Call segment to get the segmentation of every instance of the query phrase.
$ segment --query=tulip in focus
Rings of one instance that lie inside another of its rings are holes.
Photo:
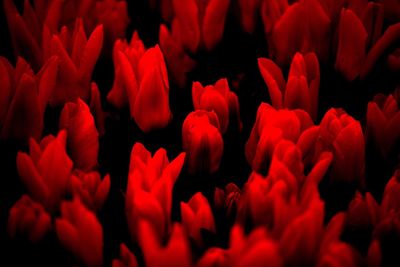
[[[237,96],[229,90],[229,86],[226,79],[220,79],[213,85],[208,85],[203,87],[200,82],[194,82],[192,86],[192,96],[194,108],[196,110],[202,110],[213,111],[217,114],[218,118],[221,128],[222,133],[225,133],[227,131],[230,120],[235,119],[238,128],[241,129],[241,123],[239,113],[239,104]]]
[[[172,117],[169,105],[169,83],[163,54],[158,46],[145,50],[144,45],[135,32],[129,44],[124,40],[119,40],[115,43],[113,55],[115,74],[115,78],[113,87],[107,97],[108,101],[118,108],[129,106],[131,116],[135,121],[141,130],[145,132],[166,127],[170,121]]]
[[[139,221],[143,220],[149,223],[158,238],[162,239],[166,236],[170,229],[171,221],[172,195],[172,190],[175,182],[178,177],[184,162],[185,154],[183,153],[169,163],[165,149],[159,149],[152,157],[150,152],[140,143],[136,143],[132,149],[125,205],[125,209],[130,233],[133,240],[137,240],[139,232],[138,225]]]

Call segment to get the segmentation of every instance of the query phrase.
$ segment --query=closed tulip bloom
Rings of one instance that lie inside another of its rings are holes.
[[[67,192],[69,186],[72,167],[73,163],[68,156],[65,150],[66,138],[66,131],[61,131],[57,137],[52,136],[48,136],[42,140],[39,145],[32,138],[30,142],[29,154],[20,151],[17,155],[17,169],[20,177],[33,199],[39,202],[49,211],[53,211],[57,209],[59,204]]]
[[[381,217],[385,217],[389,215],[391,213],[396,213],[400,211],[399,199],[400,187],[400,171],[396,170],[392,178],[390,179],[386,185],[383,195],[383,197],[380,209]]]
[[[400,124],[400,118],[399,105],[394,95],[385,96],[380,94],[374,97],[374,100],[368,103],[367,116],[367,128],[366,132],[368,141],[377,146],[382,156],[387,157],[392,153],[399,144],[400,140],[400,127],[397,126]]]
[[[103,262],[103,230],[101,225],[96,217],[96,215],[85,207],[77,198],[72,201],[64,201],[61,205],[61,217],[56,219],[55,224],[56,232],[61,244],[76,257],[78,261],[87,266],[93,267],[102,266]]]
[[[94,119],[87,104],[80,99],[75,102],[71,102],[66,104],[63,109],[60,116],[59,128],[67,130],[67,146],[74,164],[75,168],[85,171],[93,170],[97,165],[97,161],[99,148],[98,131],[97,131]]]
[[[274,0],[272,1],[264,1],[262,8],[263,21],[267,39],[271,44],[271,57],[275,59],[279,66],[286,66],[290,64],[290,61],[296,52],[306,53],[314,51],[322,61],[327,61],[329,54],[329,44],[331,20],[319,0],[302,0],[289,4],[290,1],[284,0]],[[306,21],[304,17],[310,18]]]
[[[333,153],[333,158],[331,174],[331,180],[342,181],[349,183],[363,184],[365,163],[364,156],[365,156],[364,149],[364,136],[359,122],[340,109],[330,109],[325,115],[320,124],[320,136],[319,141],[322,149],[330,151]]]
[[[201,267],[222,266],[227,266],[228,262],[228,257],[229,257],[228,253],[225,249],[213,247],[208,249],[198,261],[196,265],[197,267]]]
[[[14,69],[5,58],[0,57],[0,139],[13,139],[27,143],[31,137],[37,140],[40,138],[43,128],[44,113],[50,97],[55,87],[58,66],[56,57],[50,58],[38,73],[34,74],[31,68],[25,60],[19,57]]]
[[[239,187],[233,183],[230,183],[226,185],[224,189],[216,188],[214,194],[214,205],[217,210],[225,209],[226,214],[229,217],[236,214],[237,206],[241,196],[241,191]]]
[[[114,259],[112,262],[112,267],[137,267],[138,265],[137,260],[135,256],[128,248],[124,243],[121,243],[120,248],[120,256],[118,259]]]
[[[320,79],[319,65],[317,57],[314,53],[310,53],[303,55],[299,53],[296,53],[293,58],[288,76],[287,85],[280,69],[272,60],[264,58],[259,58],[258,61],[259,68],[265,82],[267,84],[272,104],[277,109],[287,108],[290,109],[303,109],[314,119],[316,119],[318,106],[318,95]]]
[[[52,229],[51,219],[50,215],[47,213],[41,204],[34,201],[27,195],[23,195],[13,206],[10,211],[8,221],[8,234],[13,238],[19,235],[26,235],[29,240],[33,243],[36,243],[43,239],[43,237]]]
[[[189,172],[193,173],[202,172],[214,173],[218,170],[223,152],[223,140],[220,131],[219,123],[217,115],[213,112],[209,112],[200,110],[190,113],[186,118],[182,127],[182,136],[183,148],[187,155],[187,161]]]
[[[170,121],[172,117],[169,105],[169,83],[163,54],[158,46],[145,50],[144,45],[135,32],[129,45],[124,41],[116,41],[114,48],[114,54],[115,76],[114,85],[107,97],[108,101],[120,109],[129,104],[130,114],[141,130],[145,132],[166,127]]]
[[[87,173],[78,170],[73,173],[71,177],[71,188],[73,196],[79,197],[83,203],[90,209],[94,211],[99,211],[102,207],[107,198],[110,188],[110,176],[106,175],[102,181],[100,174],[94,171]]]
[[[207,200],[202,193],[198,192],[190,199],[188,203],[181,202],[181,212],[182,224],[185,230],[190,237],[200,246],[202,245],[203,241],[201,234],[202,229],[210,231],[215,233],[215,227],[214,218],[211,209]]]
[[[196,53],[198,49],[205,47],[206,50],[211,50],[218,44],[222,37],[225,26],[225,20],[229,6],[231,0],[208,0],[204,1],[192,0],[186,0],[184,1],[172,0],[175,14],[174,18],[177,24],[176,29],[180,34],[183,46],[186,49],[192,53]]]
[[[195,110],[202,110],[213,111],[217,114],[218,118],[221,128],[222,133],[226,132],[228,128],[229,123],[231,119],[235,118],[237,126],[240,130],[241,126],[241,123],[239,115],[239,104],[237,96],[229,90],[229,86],[226,79],[220,79],[213,85],[209,85],[204,87],[198,82],[194,82],[192,86],[192,95],[193,103]]]
[[[150,152],[146,150],[142,144],[136,143],[133,148],[131,154],[131,159],[125,205],[125,209],[130,232],[133,240],[137,240],[138,234],[138,224],[139,220],[145,220],[150,223],[155,232],[160,239],[165,237],[169,230],[171,222],[172,194],[172,190],[175,182],[178,177],[184,162],[185,154],[182,153],[170,163],[167,157],[165,149],[159,149],[152,157]]]
[[[311,118],[305,111],[299,110],[295,110],[291,111],[287,110],[277,110],[264,102],[258,108],[256,120],[246,145],[245,149],[246,159],[255,171],[265,174],[267,173],[275,146],[283,139],[296,142],[304,131],[313,125]]]
[[[239,7],[240,13],[240,19],[241,25],[244,31],[248,33],[253,33],[257,25],[257,23],[259,16],[259,12],[261,7],[262,1],[260,0],[240,0],[237,2]]]
[[[317,266],[321,266],[321,267],[325,266],[336,267],[355,267],[360,265],[357,259],[357,253],[352,246],[346,243],[342,242],[335,242],[330,245],[328,249],[321,257],[318,262]]]
[[[178,224],[173,224],[169,237],[165,243],[159,238],[151,224],[145,221],[139,221],[139,244],[143,252],[145,264],[150,267],[161,266],[172,266],[187,267],[192,266],[191,259],[191,252],[188,241],[184,233],[182,226]]]

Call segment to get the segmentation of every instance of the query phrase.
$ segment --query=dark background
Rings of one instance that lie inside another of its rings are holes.
[[[232,1],[223,39],[219,46],[211,53],[202,52],[197,55],[198,65],[191,75],[191,80],[200,81],[204,84],[213,83],[220,78],[227,77],[230,81],[239,84],[238,88],[230,87],[239,97],[243,129],[242,133],[232,128],[224,137],[224,154],[220,170],[214,175],[189,175],[184,167],[174,189],[173,198],[173,220],[179,221],[180,217],[179,205],[180,201],[187,201],[195,193],[201,190],[211,203],[215,187],[222,187],[229,182],[236,182],[241,188],[250,173],[250,169],[244,157],[244,145],[250,133],[258,107],[261,102],[269,102],[268,91],[258,71],[257,58],[268,56],[268,49],[260,22],[254,35],[249,35],[242,32],[235,16],[237,9],[234,1]],[[113,78],[113,64],[109,57],[104,56],[99,59],[92,79],[97,82],[102,94],[103,107],[108,114],[106,121],[106,133],[100,140],[99,170],[103,175],[107,173],[111,174],[111,188],[108,200],[98,215],[104,231],[104,252],[106,265],[119,255],[119,243],[124,242],[140,257],[139,249],[130,240],[124,212],[124,194],[126,189],[130,152],[134,142],[142,142],[146,148],[153,152],[162,147],[167,150],[170,159],[174,158],[182,151],[181,140],[181,126],[186,115],[193,110],[190,85],[185,88],[179,88],[171,82],[170,88],[170,105],[173,115],[173,120],[167,128],[144,135],[130,118],[128,110],[118,111],[105,102],[105,97],[112,86]],[[38,265],[69,266],[74,262],[73,258],[61,248],[54,233],[49,234],[43,242],[34,246],[23,240],[9,240],[6,231],[7,218],[10,207],[26,192],[17,175],[15,161],[17,150],[27,151],[27,147],[9,140],[0,142],[0,248],[0,261],[6,266]],[[332,58],[327,62],[321,64],[321,79],[318,123],[326,111],[332,107],[341,107],[364,124],[367,104],[377,92],[387,93],[392,92],[399,78],[387,72],[382,62],[378,63],[375,70],[366,81],[345,82],[333,69],[334,62]],[[126,37],[130,39],[133,30],[138,30],[140,36],[148,48],[158,43],[158,31],[161,20],[157,12],[149,9],[145,0],[128,1],[130,21]],[[0,54],[15,63],[2,4],[0,6]],[[226,246],[229,222],[218,222],[218,236],[208,235],[207,242],[211,245]],[[44,135],[57,133],[59,109],[50,109],[46,110]],[[382,174],[386,167],[380,163],[368,165],[367,176],[384,176],[383,180],[387,180],[393,169],[388,169]]]

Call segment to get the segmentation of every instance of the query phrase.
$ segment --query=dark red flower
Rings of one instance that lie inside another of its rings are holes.
[[[94,172],[85,173],[81,171],[77,170],[72,174],[71,179],[71,188],[73,196],[81,198],[82,203],[86,205],[90,209],[94,211],[99,211],[102,207],[107,198],[110,188],[110,176],[106,175],[102,181],[99,172]]]
[[[82,19],[77,19],[73,31],[64,26],[58,34],[51,35],[45,27],[43,31],[45,47],[43,49],[45,58],[52,55],[57,55],[59,62],[59,71],[57,77],[56,87],[50,100],[51,105],[59,105],[69,101],[74,101],[79,97],[88,103],[90,96],[92,73],[102,48],[103,42],[103,26],[97,26],[87,40]]]
[[[225,25],[225,20],[228,9],[229,8],[230,0],[207,0],[203,1],[193,0],[187,0],[183,1],[173,0],[174,14],[174,20],[176,20],[176,30],[178,31],[181,38],[183,47],[192,53],[195,53],[198,49],[203,47],[208,50],[212,50],[219,42],[221,40]]]
[[[172,190],[175,182],[181,170],[186,155],[182,153],[170,163],[164,149],[159,149],[152,158],[150,151],[149,153],[142,144],[136,143],[132,149],[125,206],[125,209],[131,235],[135,241],[138,236],[138,226],[139,220],[144,220],[149,223],[157,235],[160,239],[165,237],[169,230],[171,222],[172,194]]]
[[[318,0],[305,0],[297,1],[289,5],[290,1],[284,0],[275,0],[271,1],[263,1],[262,12],[264,25],[264,29],[271,46],[270,55],[276,60],[277,64],[281,66],[288,65],[296,52],[306,53],[315,51],[321,61],[325,61],[328,57],[329,53],[329,45],[331,20]]]
[[[272,60],[265,58],[259,58],[258,61],[259,68],[265,82],[267,84],[272,104],[275,108],[280,109],[284,108],[293,109],[302,109],[308,112],[313,119],[316,119],[318,106],[318,97],[320,80],[319,65],[317,57],[314,53],[309,53],[303,56],[302,54],[296,53],[292,61],[288,77],[287,85],[280,69]]]
[[[77,198],[72,201],[64,201],[61,205],[61,217],[55,220],[55,226],[57,235],[62,245],[68,250],[80,261],[86,266],[95,267],[102,266],[103,262],[103,231],[101,225],[96,217],[96,215],[86,208]]]
[[[85,171],[93,170],[97,166],[97,162],[99,147],[98,132],[96,128],[94,119],[87,104],[80,99],[73,103],[72,102],[65,104],[60,116],[59,129],[65,129],[67,133],[67,144],[68,150],[74,163],[75,168]]]
[[[228,216],[229,217],[236,214],[237,206],[241,196],[241,191],[234,183],[230,183],[225,186],[224,190],[219,188],[216,188],[214,194],[214,205],[217,210],[225,209],[227,217]]]
[[[17,60],[16,66],[14,69],[5,58],[0,57],[0,119],[1,139],[15,139],[20,141],[27,142],[31,137],[38,140],[42,134],[44,113],[50,96],[54,90],[58,66],[56,57],[50,58],[39,72],[35,75],[27,62],[19,57]]]
[[[112,267],[137,267],[138,265],[137,260],[135,256],[127,247],[124,243],[121,243],[120,248],[120,258],[118,259],[114,259],[112,262]]]
[[[261,12],[260,11],[261,4],[263,3],[263,0],[240,0],[238,1],[237,1],[240,13],[240,19],[241,25],[244,31],[248,33],[253,33],[257,24],[258,16]]]
[[[169,105],[169,82],[163,55],[158,45],[145,51],[144,45],[135,32],[129,45],[125,40],[120,40],[115,43],[114,50],[115,78],[114,85],[107,98],[112,104],[119,108],[129,105],[131,116],[142,131],[147,132],[155,129],[164,128],[170,121],[172,117]]]
[[[188,267],[192,266],[191,261],[191,251],[189,245],[181,225],[177,224],[173,224],[169,237],[165,243],[159,237],[155,230],[149,222],[141,220],[139,223],[139,243],[144,255],[144,259],[146,266],[152,267],[165,265],[166,264],[171,266]]]
[[[16,160],[18,172],[21,179],[32,197],[43,205],[47,210],[52,211],[58,209],[58,206],[67,192],[69,186],[72,167],[72,162],[69,158],[65,150],[66,138],[66,131],[61,131],[57,137],[51,136],[51,135],[44,138],[39,144],[31,138],[29,148],[29,154],[19,151]]]
[[[374,100],[368,103],[367,118],[367,126],[366,133],[368,142],[371,142],[376,145],[381,153],[386,159],[393,149],[399,145],[400,139],[400,112],[398,102],[393,95],[385,96],[380,94],[374,97]]]
[[[203,240],[201,234],[201,230],[204,229],[215,233],[215,227],[214,218],[211,209],[207,200],[200,191],[190,198],[189,203],[181,202],[181,212],[182,224],[187,234],[192,238],[193,238],[197,245],[201,246],[203,244]]]
[[[220,131],[219,121],[217,115],[213,112],[199,110],[191,113],[186,117],[182,127],[182,136],[183,148],[187,155],[187,161],[189,172],[193,173],[200,172],[205,172],[212,173],[218,170],[223,152],[223,140]]]
[[[43,237],[52,229],[51,219],[50,215],[46,212],[41,204],[34,202],[28,195],[23,195],[13,206],[10,211],[8,221],[8,234],[13,238],[19,235],[26,235],[31,242],[36,243],[43,239]]]
[[[241,129],[241,123],[239,113],[239,104],[237,96],[232,92],[229,89],[228,81],[225,79],[220,79],[213,85],[208,85],[203,87],[200,82],[194,82],[192,86],[192,96],[194,108],[196,110],[202,110],[213,111],[217,114],[221,129],[222,133],[225,133],[228,128],[229,123],[231,118],[235,118],[237,124],[239,129]]]
[[[340,109],[335,109],[331,108],[325,115],[320,123],[318,145],[321,150],[331,151],[333,155],[332,169],[330,175],[332,181],[343,181],[349,183],[355,182],[356,184],[363,185],[364,181],[365,155],[365,145],[363,132],[360,123]]]

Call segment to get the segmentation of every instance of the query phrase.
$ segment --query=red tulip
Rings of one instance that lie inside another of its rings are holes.
[[[370,267],[377,267],[382,266],[382,254],[380,245],[379,241],[375,240],[372,242],[371,243],[368,251],[367,260],[367,266]]]
[[[386,185],[383,195],[383,199],[382,200],[380,213],[382,218],[388,217],[392,213],[398,213],[400,210],[400,171],[396,170],[393,176],[388,182]]]
[[[64,201],[61,205],[61,218],[56,219],[55,226],[58,238],[63,246],[68,250],[80,261],[86,266],[94,266],[92,267],[102,266],[103,262],[103,231],[101,226],[94,213],[87,209],[85,207],[77,198],[72,201]]]
[[[202,267],[221,266],[228,266],[228,258],[229,256],[227,251],[223,249],[214,247],[212,247],[207,250],[199,260],[196,265],[198,267]]]
[[[271,55],[280,66],[288,65],[296,52],[306,53],[314,51],[322,61],[327,61],[329,49],[329,38],[331,21],[321,4],[319,0],[302,0],[289,5],[287,0],[276,0],[272,1],[264,1],[262,8],[264,26],[267,37],[271,44]],[[308,19],[304,19],[306,16]]]
[[[129,104],[131,116],[142,131],[147,132],[152,130],[166,127],[171,119],[171,113],[169,107],[169,82],[163,55],[159,47],[156,46],[145,51],[143,44],[136,33],[133,36],[129,45],[124,41],[117,41],[114,48],[115,79],[113,88],[107,96],[108,101],[120,108]]]
[[[261,4],[264,2],[261,0],[239,0],[238,5],[240,13],[240,19],[241,25],[244,31],[248,33],[253,33],[257,24],[258,15],[260,10]]]
[[[272,158],[272,154],[276,145],[283,139],[289,140],[296,143],[300,136],[306,129],[310,128],[313,124],[311,119],[307,113],[301,110],[295,110],[291,111],[287,110],[276,110],[268,104],[262,103],[259,107],[257,113],[257,118],[245,147],[245,152],[247,160],[252,166],[253,170],[259,172],[265,172],[269,165]]]
[[[91,90],[90,101],[89,106],[91,113],[92,113],[100,136],[103,136],[105,133],[105,115],[106,115],[102,108],[100,92],[96,83],[92,81]]]
[[[215,225],[213,215],[211,209],[207,200],[200,191],[190,198],[188,203],[181,202],[181,212],[182,224],[187,234],[200,246],[202,245],[203,241],[201,234],[201,230],[204,229],[215,233]]]
[[[318,262],[317,266],[321,267],[325,266],[336,267],[353,267],[360,266],[356,256],[357,256],[356,252],[353,247],[346,243],[342,242],[335,242],[330,245],[325,253],[321,257]]]
[[[159,11],[161,16],[164,21],[169,22],[172,20],[174,13],[173,7],[172,0],[150,0],[149,3],[151,9]]]
[[[181,38],[183,47],[192,53],[196,53],[199,49],[203,47],[207,50],[211,50],[221,41],[225,25],[225,20],[229,6],[231,0],[208,0],[204,1],[192,0],[187,0],[183,1],[173,0],[174,14],[174,19],[176,22],[176,31],[178,31]]]
[[[30,194],[34,199],[42,204],[47,210],[52,211],[56,209],[66,193],[68,189],[72,167],[72,163],[65,151],[66,137],[66,131],[61,131],[57,137],[51,136],[45,137],[38,145],[32,138],[30,142],[30,150],[29,154],[22,152],[18,152],[16,163],[20,178],[27,188]]]
[[[370,193],[367,192],[365,196],[362,196],[358,191],[354,198],[349,205],[346,217],[346,226],[352,229],[366,229],[375,227],[378,222],[379,218],[379,214],[378,210],[379,208],[378,204]]]
[[[75,171],[71,177],[71,182],[72,192],[73,196],[79,197],[83,203],[90,209],[94,211],[100,210],[104,203],[107,198],[110,188],[110,178],[107,174],[102,181],[99,172],[92,172],[86,173],[79,171]]]
[[[120,248],[120,259],[114,259],[112,262],[112,267],[137,267],[138,265],[137,260],[134,254],[132,254],[125,244],[121,243]]]
[[[366,73],[370,71],[366,70],[370,68],[372,59],[367,50],[369,47],[373,47],[380,37],[383,24],[383,8],[381,4],[367,1],[359,1],[357,2],[350,2],[348,9],[342,9],[338,28],[338,43],[335,67],[347,80],[355,80],[361,73],[361,78],[365,77]],[[375,55],[374,49],[370,51]]]
[[[48,46],[44,48],[45,55],[54,55],[58,56],[59,63],[59,70],[57,78],[56,88],[53,93],[50,104],[57,105],[70,101],[74,101],[79,97],[88,102],[90,95],[92,73],[102,47],[103,41],[103,26],[97,26],[91,34],[89,39],[87,39],[84,29],[83,23],[81,19],[77,19],[73,31],[68,30],[68,28],[64,26],[59,34],[51,36],[49,32],[44,29],[44,43]]]
[[[218,170],[223,152],[223,140],[220,131],[219,123],[217,115],[213,112],[209,112],[200,110],[190,113],[186,118],[182,127],[182,136],[183,148],[187,153],[187,159],[189,172],[193,173],[198,172],[206,172],[213,173]]]
[[[136,143],[132,149],[125,208],[127,218],[129,225],[129,229],[133,239],[136,240],[138,233],[138,224],[139,220],[146,220],[154,229],[159,238],[164,238],[168,232],[171,222],[172,194],[173,186],[179,174],[184,162],[185,155],[183,152],[169,164],[165,149],[159,149],[152,158],[150,152],[146,150],[142,144]]]
[[[182,228],[179,224],[175,224],[172,226],[171,233],[166,243],[162,242],[152,225],[146,221],[139,221],[139,244],[143,252],[145,264],[150,267],[167,265],[172,266],[187,267],[191,266],[191,253],[188,241],[186,238]]]
[[[400,127],[397,126],[400,124],[400,113],[398,103],[393,94],[386,97],[386,96],[380,94],[374,97],[374,100],[368,103],[367,118],[367,128],[366,132],[368,141],[371,142],[377,146],[381,154],[386,158],[390,155],[390,153],[398,144],[400,140]]]
[[[9,214],[8,223],[8,233],[13,239],[17,234],[21,234],[26,235],[31,242],[36,243],[43,239],[43,238],[52,228],[50,215],[46,212],[41,204],[34,202],[28,195],[23,195],[14,205],[11,209]]]
[[[314,53],[309,53],[304,56],[299,53],[296,53],[292,60],[287,85],[280,69],[272,60],[264,58],[259,58],[258,61],[259,68],[265,82],[267,84],[272,104],[275,108],[280,109],[284,108],[293,109],[302,109],[308,112],[313,119],[316,119],[318,104],[318,95],[320,79],[319,66],[318,59]]]
[[[236,225],[231,230],[229,246],[228,252],[230,257],[227,266],[263,266],[266,262],[269,266],[276,267],[283,266],[283,259],[280,254],[278,244],[268,237],[267,232],[262,228],[258,228],[254,230],[247,236],[245,236],[243,230],[240,226]]]
[[[98,132],[96,128],[94,119],[88,106],[79,98],[75,103],[67,103],[64,107],[61,113],[60,118],[59,128],[67,130],[67,145],[72,159],[76,168],[85,171],[93,170],[97,166],[97,162],[99,147]]]
[[[234,183],[230,183],[225,186],[224,190],[217,187],[214,193],[214,205],[218,210],[225,209],[226,213],[228,217],[236,213],[237,206],[241,196],[241,191]]]
[[[45,66],[35,75],[30,67],[22,58],[18,58],[15,70],[5,58],[0,57],[0,135],[1,139],[14,139],[26,142],[31,138],[39,139],[42,134],[44,113],[50,96],[54,89],[58,66],[57,59],[53,57],[46,62]]]
[[[342,181],[350,183],[354,182],[359,184],[363,184],[365,163],[364,156],[365,158],[364,138],[360,123],[340,109],[330,109],[325,115],[320,124],[320,132],[318,140],[320,146],[322,150],[332,151],[333,155],[332,169],[330,176],[333,181]]]
[[[229,119],[238,116],[235,118],[238,123],[239,130],[241,127],[241,123],[239,115],[239,104],[237,96],[229,90],[229,86],[226,79],[220,79],[214,85],[210,85],[203,87],[200,82],[194,82],[192,86],[192,95],[193,103],[195,110],[202,110],[213,111],[217,114],[218,118],[221,128],[222,133],[225,133],[228,128]]]
[[[172,76],[173,80],[179,87],[183,88],[187,82],[188,79],[187,74],[194,69],[196,65],[196,61],[186,52],[182,46],[181,37],[179,32],[175,29],[177,24],[176,22],[172,24],[171,32],[163,23],[160,27],[159,36],[159,43],[165,57],[166,62],[171,76]]]
[[[400,49],[396,49],[395,51],[388,56],[387,63],[386,63],[388,67],[389,70],[394,73],[399,73],[400,71]]]

